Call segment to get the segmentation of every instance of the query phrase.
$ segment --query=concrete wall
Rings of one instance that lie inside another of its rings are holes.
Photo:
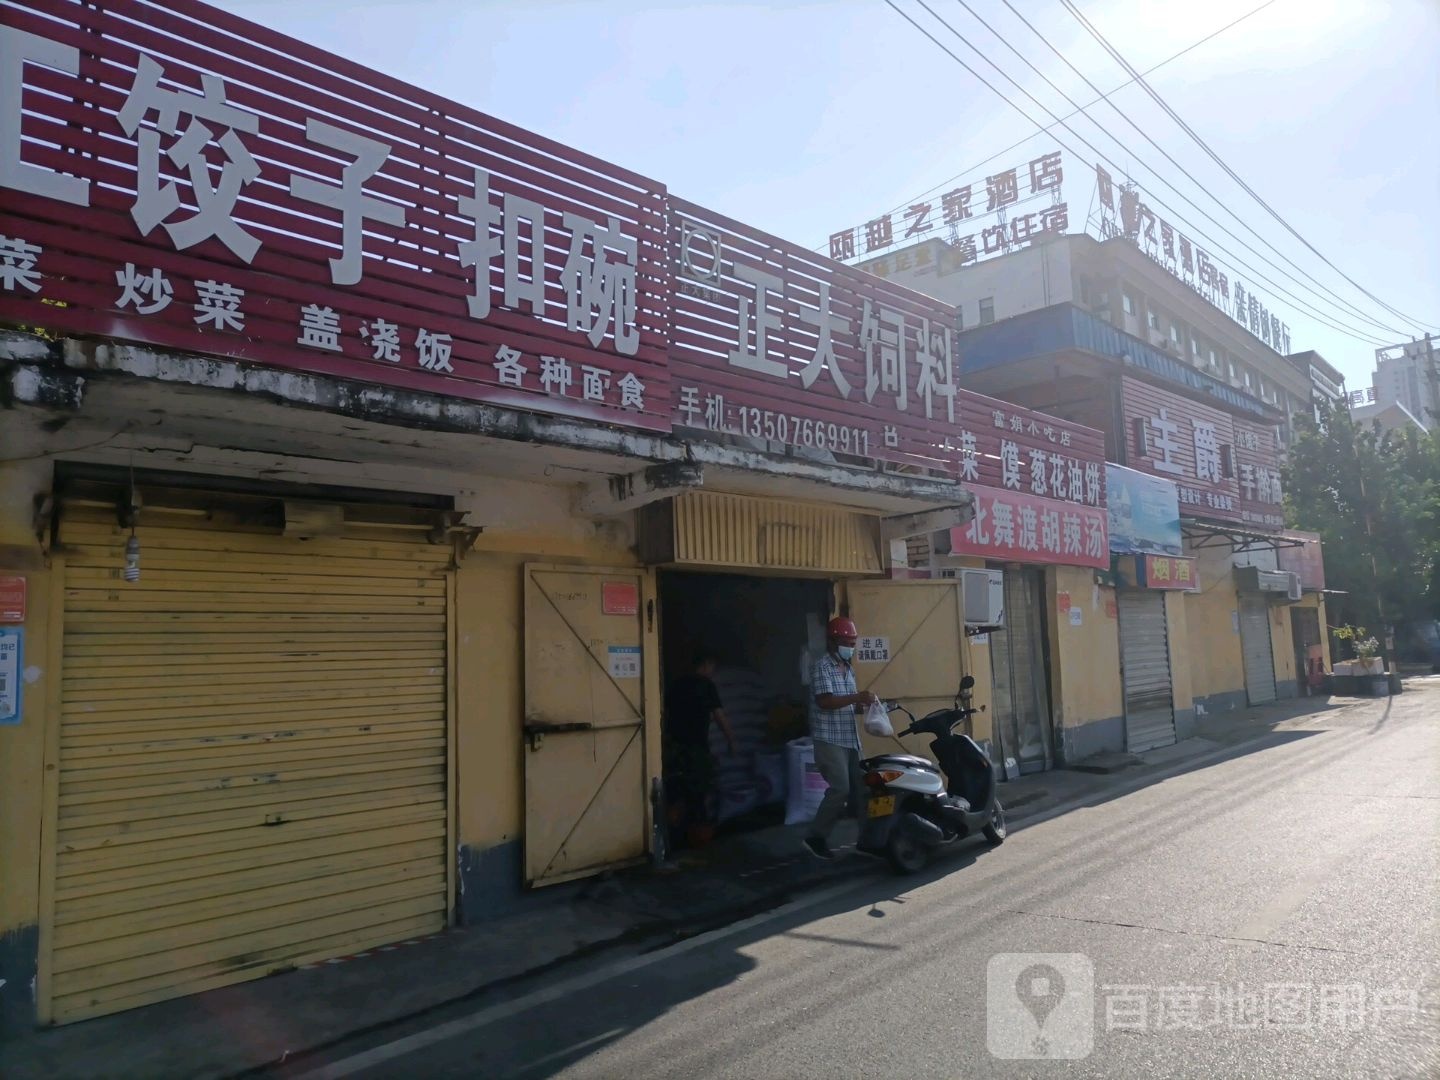
[[[1194,683],[1193,660],[1195,650],[1191,648],[1188,611],[1185,607],[1190,596],[1181,592],[1167,592],[1164,596],[1172,682],[1173,703],[1177,740],[1183,740],[1195,734]]]
[[[957,306],[960,310],[962,329],[970,329],[980,324],[979,303],[982,298],[993,298],[995,321],[1005,319],[1053,305],[1074,300],[1070,244],[1065,241],[1035,244],[1002,258],[990,259],[948,275],[912,270],[898,270],[887,275],[889,279]]]
[[[1270,626],[1277,695],[1281,700],[1298,696],[1298,687],[1292,622],[1290,614],[1291,605],[1282,603],[1272,603],[1270,609]]]
[[[491,917],[515,903],[522,891],[521,847],[524,819],[523,704],[523,567],[526,562],[568,563],[624,567],[636,566],[631,518],[591,521],[575,516],[570,487],[468,476],[462,480],[433,480],[409,488],[434,492],[449,483],[459,508],[468,508],[488,526],[457,571],[455,597],[455,793],[457,815],[458,917],[462,922]],[[36,496],[51,492],[53,464],[45,460],[23,464],[0,464],[0,575],[22,574],[28,582],[28,616],[24,625],[26,680],[21,724],[0,728],[0,980],[0,1026],[32,1023],[41,905],[40,888],[47,730],[55,723],[55,682],[49,674],[54,633],[49,616],[54,576],[31,525]],[[646,634],[644,659],[649,776],[659,772],[659,664],[654,635]],[[345,467],[316,462],[313,482],[368,486]],[[645,600],[654,599],[653,579],[647,574]]]
[[[50,671],[53,641],[50,614],[53,575],[33,530],[34,496],[49,490],[49,461],[0,463],[0,575],[25,577],[27,584],[27,617],[23,625],[23,698],[20,724],[0,727],[0,980],[0,1034],[14,1024],[27,1024],[33,1019],[33,986],[38,948],[41,826],[45,770],[47,700],[57,688]]]
[[[1063,566],[1046,568],[1045,601],[1049,609],[1050,687],[1058,763],[1071,764],[1097,752],[1124,750],[1124,713],[1115,589],[1095,585],[1093,569]],[[1068,614],[1060,614],[1058,596],[1068,592],[1070,607],[1080,608],[1081,625],[1072,627]]]
[[[1238,624],[1238,598],[1234,584],[1232,556],[1227,545],[1186,551],[1197,558],[1201,593],[1186,594],[1183,603],[1186,645],[1193,701],[1211,712],[1245,707],[1247,703],[1243,662]],[[1172,646],[1172,659],[1177,655]]]

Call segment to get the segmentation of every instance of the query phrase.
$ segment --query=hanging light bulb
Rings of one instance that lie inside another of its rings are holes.
[[[131,583],[137,582],[140,577],[140,548],[138,540],[132,528],[132,533],[125,547],[125,566],[123,574],[125,581]]]

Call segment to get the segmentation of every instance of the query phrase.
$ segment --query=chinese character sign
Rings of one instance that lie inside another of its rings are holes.
[[[192,0],[133,5],[124,17],[92,6],[16,0],[0,30],[0,118],[0,318],[13,321],[656,430],[669,427],[666,311],[670,281],[663,187],[333,56],[316,65],[312,48]]]
[[[679,427],[845,456],[906,461],[953,472],[962,453],[957,422],[962,393],[955,384],[954,308],[678,200],[671,200],[675,210],[672,237],[677,253],[671,365],[675,387],[673,421]]]
[[[942,193],[938,199],[917,203],[832,234],[827,244],[830,257],[839,261],[867,257],[934,236],[942,237],[955,254],[955,267],[966,265],[986,255],[1010,251],[1045,235],[1066,233],[1069,228],[1068,204],[1060,198],[1064,176],[1061,151],[1054,151]],[[897,271],[912,269],[919,274],[945,270],[938,260],[910,267],[896,266]]]
[[[1122,405],[1125,421],[1125,457],[1129,468],[1174,482],[1178,494],[1179,516],[1235,522],[1271,530],[1284,527],[1283,496],[1277,428],[1257,417],[1244,418],[1189,399],[1170,391],[1127,377],[1122,379]]]
[[[950,530],[950,553],[980,556],[996,560],[1109,568],[1110,554],[1104,508],[1088,507],[993,488],[975,487],[975,516],[969,524]]]

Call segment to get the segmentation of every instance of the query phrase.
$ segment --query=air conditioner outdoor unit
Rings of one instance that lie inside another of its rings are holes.
[[[961,573],[962,597],[964,620],[967,626],[997,628],[1004,626],[1004,579],[1002,571],[983,569],[963,569]]]
[[[1302,585],[1298,574],[1293,572],[1287,572],[1289,579],[1289,587],[1287,593],[1287,598],[1291,601],[1299,601],[1303,598]]]

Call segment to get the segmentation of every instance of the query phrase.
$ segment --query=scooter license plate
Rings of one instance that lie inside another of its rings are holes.
[[[872,797],[869,801],[867,810],[869,818],[876,818],[891,815],[895,810],[895,797],[892,795]]]

